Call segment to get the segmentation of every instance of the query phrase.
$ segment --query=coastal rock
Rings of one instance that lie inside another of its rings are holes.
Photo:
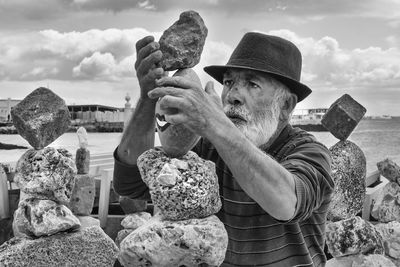
[[[382,236],[384,241],[385,254],[391,256],[391,257],[396,259],[400,259],[400,222],[394,221],[392,222],[386,223],[382,223],[375,225],[376,228]]]
[[[152,217],[150,213],[146,212],[136,212],[138,213],[129,214],[121,221],[121,225],[126,229],[130,229],[134,230],[138,228],[148,222],[151,218]]]
[[[66,149],[56,149],[51,147],[47,147],[41,150],[35,150],[31,149],[25,152],[17,162],[15,179],[22,191],[32,197],[44,199],[49,199],[65,204],[69,202],[71,196],[76,174],[76,167],[71,155]]]
[[[165,117],[160,107],[160,101],[158,101],[155,108],[156,122],[156,126],[161,145],[163,149],[169,157],[174,157],[178,158],[184,155],[193,148],[200,138],[199,136],[188,129],[182,124],[173,125],[165,121]],[[199,78],[195,72],[191,69],[181,69],[176,72],[173,76],[179,76],[187,78],[196,83],[197,83],[200,88],[202,88],[201,82]]]
[[[348,219],[336,222],[327,223],[326,242],[329,251],[333,257],[340,257],[355,254],[384,254],[384,248],[381,234],[376,230],[374,226],[370,223],[357,216]]]
[[[189,267],[204,264],[209,264],[206,266],[219,266],[224,260],[228,242],[228,236],[223,224],[215,215],[201,219],[192,219],[180,221],[159,221],[156,216],[148,223],[137,229],[130,234],[121,242],[119,260],[123,266],[185,266]]]
[[[383,187],[380,191],[378,196],[377,196],[374,204],[371,211],[371,216],[376,219],[380,222],[400,221],[400,202],[399,204],[400,196],[400,186],[395,182],[390,182]]]
[[[366,176],[366,159],[364,154],[360,148],[355,144],[347,140],[345,141],[340,141],[329,149],[332,156],[332,163],[331,167],[332,171],[332,177],[335,183],[334,192],[328,213],[328,220],[335,221],[346,219],[356,215],[362,210],[365,198],[366,188],[365,178]]]
[[[321,124],[333,134],[337,138],[342,141],[346,140],[350,135],[355,128],[366,112],[366,109],[349,95],[348,94],[344,94],[332,104],[321,120]]]
[[[400,167],[393,161],[389,159],[386,159],[382,161],[377,163],[377,166],[379,171],[382,176],[386,177],[389,181],[398,183],[399,185],[400,183]]]
[[[181,13],[178,21],[177,21],[164,32],[159,41],[160,49],[163,53],[162,66],[164,70],[169,71],[186,68],[190,68],[199,63],[204,44],[208,33],[208,31],[200,15],[194,11],[186,11]]]
[[[147,150],[137,160],[138,167],[142,178],[149,188],[150,193],[153,203],[160,211],[165,219],[172,220],[179,220],[193,218],[203,218],[216,213],[221,209],[221,201],[219,195],[219,187],[217,177],[215,171],[215,166],[213,162],[204,160],[197,156],[194,152],[190,151],[179,159],[170,159],[161,148]]]
[[[83,266],[88,267],[113,266],[118,254],[118,249],[114,243],[104,232],[101,228],[97,226],[84,228],[80,231],[69,233],[60,233],[49,237],[45,237],[34,239],[16,237],[12,239],[0,246],[0,266],[26,267],[37,266]]]
[[[65,205],[58,204],[50,200],[26,199],[20,203],[18,208],[14,214],[13,228],[15,236],[22,236],[26,235],[39,237],[40,236],[47,236],[55,234],[59,232],[78,229],[81,226],[79,221]]]
[[[90,215],[92,211],[94,203],[95,195],[95,182],[94,178],[88,174],[79,174],[75,176],[75,181],[69,205],[69,207],[74,214],[79,215]]]
[[[123,229],[119,231],[115,240],[116,245],[117,245],[119,249],[120,247],[120,245],[123,240],[131,233],[136,229]]]
[[[80,148],[76,150],[75,164],[76,162],[77,172],[79,174],[87,174],[89,173],[90,161],[90,152],[88,149],[84,148]]]
[[[331,258],[333,259],[328,260],[325,267],[395,267],[396,265],[388,258],[383,255],[379,254],[364,255],[360,254],[358,255],[354,255],[336,258]]]
[[[68,128],[70,124],[70,114],[64,100],[47,88],[40,87],[27,96],[18,104],[11,109],[11,114],[14,125],[21,136],[26,139],[31,146],[36,149],[41,149],[47,146],[64,133]]]

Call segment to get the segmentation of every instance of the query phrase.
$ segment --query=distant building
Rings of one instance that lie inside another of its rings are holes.
[[[0,99],[0,122],[7,122],[11,121],[11,116],[10,111],[11,113],[11,108],[18,104],[22,100],[18,100],[9,98],[7,99]]]
[[[82,123],[105,122],[124,122],[124,108],[120,108],[102,105],[94,104],[90,104],[88,105],[67,105],[71,116],[72,123],[78,123],[76,124]]]

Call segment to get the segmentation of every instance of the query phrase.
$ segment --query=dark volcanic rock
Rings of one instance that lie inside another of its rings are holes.
[[[71,233],[60,233],[49,237],[45,237],[34,239],[16,237],[3,244],[0,248],[0,266],[20,267],[43,266],[82,266],[89,267],[112,266],[117,258],[118,249],[114,243],[104,232],[101,228],[97,226],[85,228],[79,231]]]
[[[392,182],[396,182],[396,183],[400,184],[400,166],[399,166],[393,161],[389,159],[386,159],[382,161],[377,163],[377,166],[380,173],[382,175]]]
[[[362,209],[365,197],[366,189],[365,177],[366,175],[366,159],[364,154],[360,148],[355,144],[347,140],[345,141],[340,141],[329,149],[332,156],[332,177],[335,183],[335,187],[334,192],[327,216],[330,221],[335,221],[349,218],[359,213]]]
[[[16,174],[14,180],[16,181],[23,192],[34,198],[49,199],[63,203],[69,203],[74,183],[76,172],[75,162],[74,161],[71,154],[65,149],[56,149],[51,147],[47,147],[41,150],[35,150],[31,149],[25,152],[18,161],[16,167]]]
[[[343,141],[346,140],[351,133],[365,114],[366,110],[364,107],[347,94],[345,94],[334,102],[330,107],[326,114],[322,117],[321,123],[324,127],[330,131],[334,136]]]
[[[182,13],[181,12],[179,20],[175,22],[172,26],[165,30],[159,41],[160,45],[160,49],[163,53],[162,67],[167,71],[186,68],[190,68],[194,66],[199,62],[208,31],[202,19],[198,13],[194,11],[186,11]]]
[[[340,257],[355,254],[384,254],[384,248],[383,239],[381,235],[372,224],[357,216],[344,220],[327,224],[326,241],[329,251],[333,257]]]
[[[138,158],[137,163],[143,180],[149,188],[150,194],[154,205],[158,207],[165,219],[172,220],[178,220],[194,218],[201,218],[209,216],[218,212],[221,207],[221,201],[219,195],[219,190],[218,179],[215,172],[215,166],[213,162],[201,159],[194,152],[190,151],[185,155],[179,159],[168,157],[163,150],[157,148],[146,151]]]
[[[36,149],[42,149],[51,143],[66,131],[70,124],[70,114],[64,100],[47,88],[40,87],[27,96],[17,105],[12,108],[11,115],[15,126],[19,134],[28,141],[30,145]]]

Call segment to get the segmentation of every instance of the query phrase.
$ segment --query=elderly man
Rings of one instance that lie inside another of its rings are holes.
[[[222,208],[217,215],[224,224],[229,236],[228,248],[223,266],[324,266],[326,259],[324,252],[324,242],[326,215],[334,185],[330,175],[330,152],[310,134],[290,125],[290,116],[296,104],[310,94],[311,90],[300,82],[301,54],[295,45],[284,39],[259,33],[246,33],[239,43],[225,66],[208,66],[204,70],[224,86],[221,98],[215,93],[212,82],[208,82],[204,90],[195,83],[183,77],[168,77],[160,67],[162,53],[153,37],[147,37],[137,42],[137,61],[135,66],[141,90],[141,95],[132,118],[115,153],[114,189],[120,194],[136,198],[149,198],[148,189],[141,179],[136,164],[137,156],[154,146],[155,106],[157,99],[161,97],[160,107],[166,112],[165,119],[172,124],[182,124],[202,137],[193,150],[201,157],[215,162],[219,180]],[[168,114],[172,107],[179,112]]]

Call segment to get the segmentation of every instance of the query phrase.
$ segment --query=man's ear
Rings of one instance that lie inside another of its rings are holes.
[[[294,109],[297,103],[297,96],[294,94],[290,94],[290,95],[284,102],[281,108],[281,112],[279,118],[282,121],[288,121],[292,112]]]

